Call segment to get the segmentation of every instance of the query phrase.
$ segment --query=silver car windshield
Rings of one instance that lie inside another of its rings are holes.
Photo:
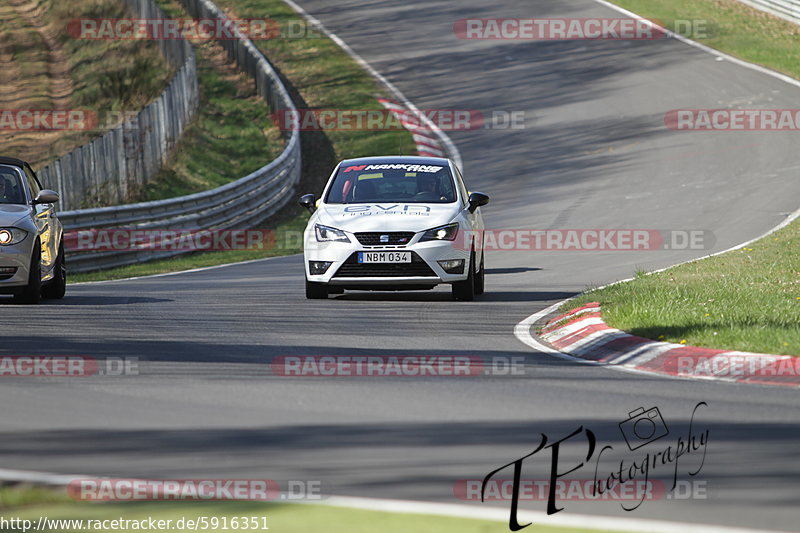
[[[385,165],[366,165],[343,167],[339,170],[328,192],[326,203],[339,204],[385,202],[404,202],[449,203],[455,202],[457,198],[453,179],[448,167],[419,165],[387,164]]]
[[[25,193],[21,178],[17,169],[13,167],[5,165],[0,165],[0,204],[26,204]]]

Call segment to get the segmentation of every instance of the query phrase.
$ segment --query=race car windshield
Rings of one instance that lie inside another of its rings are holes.
[[[328,192],[326,203],[337,204],[388,202],[452,203],[456,201],[455,185],[448,167],[410,164],[379,164],[371,165],[341,166]]]
[[[17,171],[13,167],[7,166],[0,166],[0,204],[25,204],[25,196],[21,180]]]

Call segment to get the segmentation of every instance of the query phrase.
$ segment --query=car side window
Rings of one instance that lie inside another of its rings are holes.
[[[16,168],[4,167],[0,171],[0,204],[22,204],[26,203],[24,190],[21,184],[21,180]]]
[[[459,169],[456,165],[453,165],[456,171],[457,181],[459,189],[460,190],[464,206],[468,201],[468,197],[469,195],[466,187],[464,183],[462,175]]]
[[[30,167],[26,164],[23,168],[25,176],[27,180],[32,196],[31,200],[35,199],[41,190],[41,187],[34,173]]]

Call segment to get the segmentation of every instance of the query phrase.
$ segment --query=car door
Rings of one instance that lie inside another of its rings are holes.
[[[464,212],[469,222],[472,235],[479,236],[482,240],[484,227],[482,218],[478,208],[473,214],[467,210],[469,193],[464,182],[459,168],[453,163],[456,176],[456,181],[463,199]],[[476,265],[480,264],[483,252],[483,242],[475,243],[476,255]]]
[[[34,213],[34,220],[39,232],[41,247],[41,263],[43,279],[49,279],[52,275],[52,271],[58,252],[58,247],[61,234],[61,226],[56,216],[55,204],[37,204],[33,205]],[[37,177],[29,165],[25,164],[23,169],[30,195],[29,201],[32,203],[42,189]]]

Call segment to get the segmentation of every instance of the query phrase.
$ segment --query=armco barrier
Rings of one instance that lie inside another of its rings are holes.
[[[738,0],[743,3],[770,13],[800,25],[800,0]]]
[[[162,167],[187,124],[194,115],[198,105],[198,85],[195,56],[191,45],[184,39],[157,40],[159,48],[169,64],[175,69],[176,73],[162,94],[137,114],[103,135],[63,156],[41,169],[38,174],[45,185],[61,193],[61,209],[77,209],[89,202],[95,205],[123,203],[144,186]],[[134,16],[149,19],[160,19],[166,17],[153,0],[124,0]]]
[[[115,228],[158,229],[209,229],[248,228],[258,224],[275,213],[293,197],[294,189],[300,177],[301,159],[299,127],[295,124],[285,135],[286,146],[279,157],[267,165],[236,181],[214,189],[186,196],[164,200],[116,206],[60,212],[59,216],[66,230]],[[236,39],[221,40],[220,43],[241,69],[254,78],[258,93],[267,100],[272,110],[284,110],[297,111],[275,70],[259,50],[236,29]],[[75,252],[67,257],[70,272],[82,272],[132,264],[183,253],[179,250],[152,251],[132,249],[120,251],[100,252]],[[209,0],[180,0],[192,17],[227,19],[221,10]]]

